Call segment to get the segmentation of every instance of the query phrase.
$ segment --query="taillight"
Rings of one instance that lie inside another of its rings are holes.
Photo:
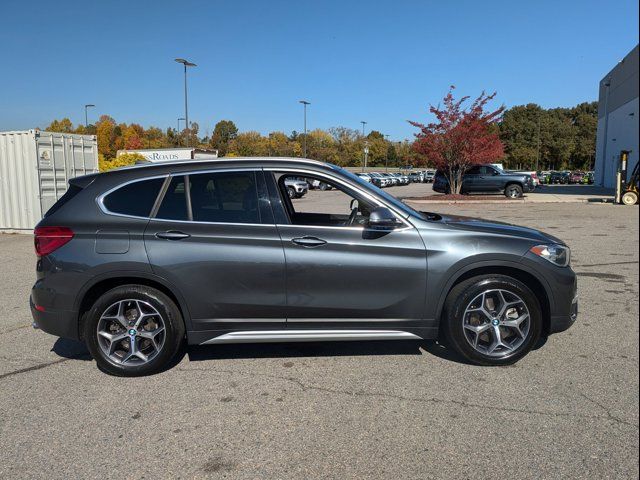
[[[39,256],[45,256],[51,253],[67,243],[73,238],[74,234],[70,228],[53,226],[51,227],[46,226],[44,227],[37,227],[34,231],[34,242],[36,254]]]

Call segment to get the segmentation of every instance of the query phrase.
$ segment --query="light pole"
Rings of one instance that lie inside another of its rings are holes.
[[[187,133],[187,146],[189,146],[189,130],[190,130],[188,118],[188,107],[187,84],[187,67],[193,67],[197,66],[196,64],[184,59],[180,58],[176,58],[175,61],[184,65],[184,91],[185,113],[185,122]]]
[[[605,81],[604,86],[606,89],[605,93],[604,112],[604,130],[603,139],[602,156],[601,163],[602,167],[600,170],[602,173],[602,178],[595,180],[598,184],[604,186],[605,178],[604,168],[606,164],[607,148],[608,137],[609,117],[608,107],[609,100],[611,81],[611,76]],[[598,170],[596,166],[593,170]]]
[[[364,172],[366,168],[367,157],[368,151],[368,146],[366,143],[366,139],[365,141],[363,151],[363,162],[362,171]],[[359,121],[362,125],[362,132],[363,140],[365,137],[365,125],[368,123],[365,121]]]
[[[178,142],[178,146],[180,144],[180,140],[179,142],[180,136],[179,138],[180,132],[180,121],[185,121],[185,118],[182,117],[177,119],[177,123],[176,138]]]
[[[388,151],[389,153],[388,146],[385,154],[385,173],[388,172]],[[386,134],[385,133],[384,137],[387,142],[390,135]]]
[[[306,158],[307,154],[307,106],[310,105],[310,102],[304,100],[300,100],[299,103],[303,104],[304,110],[304,128],[303,149],[303,157]]]
[[[92,108],[96,106],[93,104],[87,104],[84,106],[85,112],[85,128],[89,127],[88,126],[88,114],[87,112],[88,108]]]
[[[540,156],[541,140],[540,135],[541,137],[541,121],[540,119],[541,115],[541,111],[538,112],[537,125],[537,149],[536,168],[536,172],[540,171],[539,170]]]

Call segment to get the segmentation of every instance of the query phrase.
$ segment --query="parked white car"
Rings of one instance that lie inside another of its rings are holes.
[[[536,171],[523,171],[519,170],[517,171],[513,171],[510,173],[526,174],[530,176],[532,178],[534,186],[536,187],[540,186],[541,183]]]
[[[432,183],[434,180],[436,172],[435,170],[426,170],[424,173],[424,182],[427,183]]]
[[[356,175],[369,183],[373,183],[372,177],[369,174],[365,173],[357,173]]]

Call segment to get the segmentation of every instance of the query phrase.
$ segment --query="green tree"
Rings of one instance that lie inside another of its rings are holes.
[[[210,145],[218,150],[220,156],[226,156],[229,147],[229,143],[237,137],[238,133],[238,129],[232,120],[222,120],[217,122],[211,136]]]
[[[570,110],[575,132],[575,136],[574,149],[572,153],[571,160],[572,166],[578,169],[585,170],[590,170],[594,168],[596,144],[597,122],[597,112],[598,106],[597,102],[581,103]]]
[[[504,161],[506,168],[534,168],[538,155],[539,126],[546,121],[546,113],[541,107],[535,104],[528,104],[521,106],[517,106],[506,111],[500,124],[500,137],[505,146],[505,152],[506,156]]]
[[[535,104],[516,106],[506,111],[499,127],[501,139],[505,145],[506,156],[504,162],[508,168],[521,168],[534,169],[539,160],[539,169],[590,169],[594,165],[597,123],[597,102],[581,103],[573,108],[557,108],[546,110]]]

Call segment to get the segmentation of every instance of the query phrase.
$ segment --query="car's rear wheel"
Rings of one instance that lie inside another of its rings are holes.
[[[294,189],[291,187],[287,187],[287,193],[289,197],[290,198],[292,199],[296,197],[296,193]]]
[[[517,198],[521,198],[523,194],[523,190],[521,186],[516,184],[510,184],[505,188],[505,192],[504,193],[506,197],[514,199]]]
[[[635,205],[638,201],[638,194],[634,192],[630,191],[623,194],[621,199],[623,204],[628,205]]]
[[[93,357],[101,369],[111,374],[119,376],[137,376],[155,373],[163,369],[176,355],[183,341],[185,332],[183,320],[179,310],[173,301],[165,294],[154,288],[138,285],[125,285],[109,290],[98,299],[86,317],[86,322],[83,329],[86,343]]]
[[[479,365],[501,365],[512,364],[528,353],[539,339],[542,329],[542,316],[538,299],[528,287],[517,279],[501,275],[491,275],[471,278],[457,285],[449,294],[445,307],[442,328],[446,342],[468,360]]]

